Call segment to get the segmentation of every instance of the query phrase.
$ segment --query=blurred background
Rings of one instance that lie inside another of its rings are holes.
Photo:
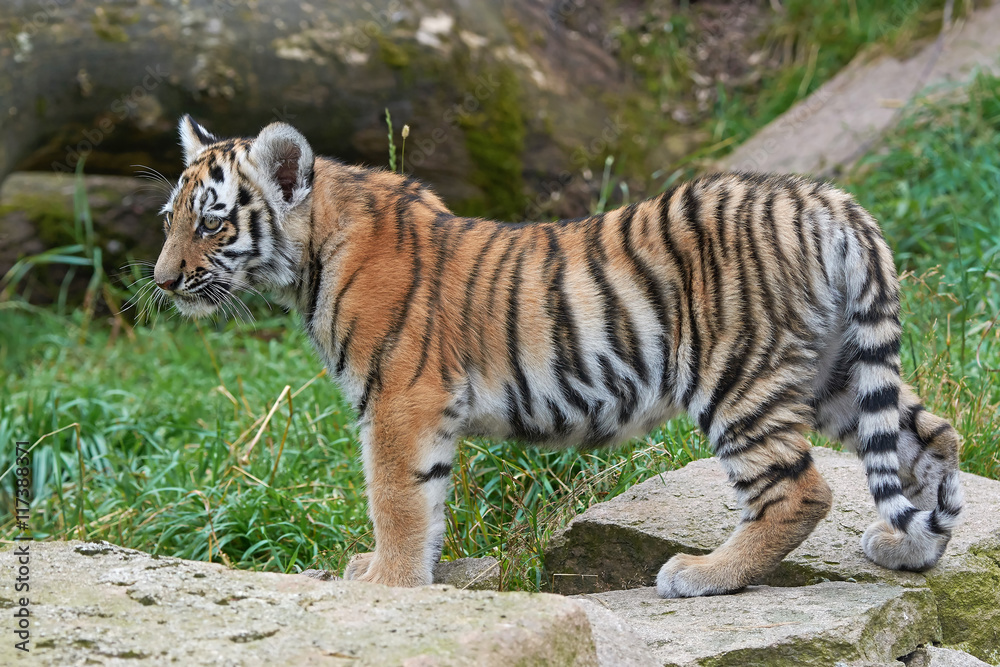
[[[232,317],[192,324],[150,304],[148,275],[162,239],[157,211],[182,165],[175,127],[180,114],[190,113],[217,136],[252,135],[276,119],[297,126],[320,154],[406,172],[432,185],[456,213],[520,221],[582,216],[653,195],[683,178],[722,168],[793,171],[834,179],[880,218],[904,276],[905,372],[935,410],[953,419],[965,437],[963,469],[998,478],[1000,345],[998,341],[1000,206],[1000,8],[986,1],[900,0],[616,1],[553,0],[187,1],[7,0],[0,8],[0,374],[0,473],[9,469],[14,439],[33,442],[34,529],[38,536],[100,538],[151,551],[280,571],[342,566],[349,552],[371,548],[351,413],[323,373],[295,318],[253,297]],[[580,509],[654,473],[711,453],[693,425],[683,419],[617,451],[553,454],[482,441],[468,442],[456,473],[446,557],[490,554],[502,559],[505,588],[545,589],[544,548],[551,531]],[[9,505],[13,475],[0,481],[0,500]]]

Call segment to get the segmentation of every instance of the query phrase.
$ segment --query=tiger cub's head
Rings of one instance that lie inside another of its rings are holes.
[[[235,289],[280,289],[290,287],[296,280],[296,266],[302,254],[300,229],[310,214],[314,153],[303,136],[291,126],[279,122],[267,126],[254,138],[218,139],[187,115],[180,120],[179,130],[186,166],[162,211],[166,238],[153,272],[157,287],[172,296],[179,312],[192,317],[208,316],[228,300]]]

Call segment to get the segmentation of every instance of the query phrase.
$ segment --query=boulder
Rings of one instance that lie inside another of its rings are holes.
[[[485,557],[483,558],[462,558],[451,561],[439,562],[434,569],[434,583],[449,585],[459,589],[474,590],[500,590],[500,563],[494,557]]]
[[[859,460],[853,455],[818,447],[813,450],[815,461],[834,492],[834,507],[809,538],[759,583],[775,587],[807,586],[827,581],[882,583],[910,589],[928,589],[933,597],[944,643],[961,648],[987,661],[1000,647],[1000,512],[1000,482],[962,473],[966,504],[963,520],[938,566],[922,574],[887,570],[867,560],[860,547],[860,537],[876,515]],[[739,520],[739,507],[723,472],[716,459],[704,459],[641,483],[610,501],[592,506],[552,539],[544,558],[553,591],[570,594],[608,591],[653,585],[659,566],[677,552],[705,554],[724,542]]]
[[[588,619],[580,602],[552,595],[459,590],[442,584],[408,590],[342,580],[323,581],[303,576],[231,570],[220,565],[154,556],[108,543],[29,542],[31,645],[31,665],[118,664],[127,659],[146,659],[148,664],[223,665],[311,664],[346,661],[358,665],[508,665],[512,664],[597,665]],[[0,551],[0,605],[8,616],[24,594],[14,590],[16,560],[11,544]],[[9,637],[0,644],[0,664],[15,664],[20,654]]]
[[[796,665],[832,666],[836,663],[887,664],[915,651],[919,646],[938,640],[941,635],[932,592],[924,588],[907,588],[897,585],[832,582],[793,588],[751,587],[738,595],[662,600],[652,588],[591,594],[584,597],[604,606],[622,620],[626,627],[644,641],[660,664],[671,667],[702,665],[721,667]]]
[[[905,667],[988,667],[988,663],[982,661],[962,651],[938,647],[929,646],[924,647],[904,658]]]
[[[659,667],[662,663],[647,644],[647,640],[633,632],[627,620],[615,613],[601,600],[581,596],[576,598],[584,605],[591,628],[600,667]]]

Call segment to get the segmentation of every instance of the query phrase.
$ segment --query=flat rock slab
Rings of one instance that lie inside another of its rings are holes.
[[[219,565],[152,556],[106,543],[29,542],[31,638],[30,665],[118,664],[144,658],[146,664],[216,665],[313,664],[388,665],[508,665],[515,664],[594,665],[598,664],[584,605],[555,595],[460,590],[438,585],[415,589],[401,589],[341,580],[323,581],[301,576],[230,570]],[[0,606],[8,618],[23,593],[14,591],[16,561],[11,544],[0,551]],[[20,654],[9,635],[0,645],[0,664],[16,664]]]
[[[607,608],[648,645],[659,664],[674,667],[705,665],[724,667],[787,665],[813,665],[829,667],[839,662],[890,663],[941,637],[932,591],[886,584],[828,583],[796,588],[752,587],[737,595],[664,600],[651,588],[607,592],[582,596]]]
[[[905,587],[930,589],[934,596],[945,644],[955,645],[989,662],[1000,644],[1000,482],[965,473],[961,474],[966,503],[963,524],[957,529],[944,557],[935,568],[922,574],[893,571],[879,567],[865,557],[859,544],[862,533],[877,518],[860,463],[854,455],[817,447],[812,449],[815,461],[834,492],[834,506],[812,535],[760,583],[772,586],[804,586],[825,581],[888,583]],[[599,592],[653,585],[660,566],[675,553],[705,554],[722,544],[735,527],[740,515],[734,493],[716,459],[704,459],[636,485],[613,500],[590,507],[551,541],[544,560],[554,591],[567,594]]]

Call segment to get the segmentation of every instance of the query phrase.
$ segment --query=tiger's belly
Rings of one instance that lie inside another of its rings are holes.
[[[496,387],[484,387],[473,382],[465,435],[515,439],[523,442],[558,448],[574,446],[589,448],[613,445],[647,433],[681,412],[668,397],[657,396],[656,388],[635,380],[622,380],[612,386],[588,387],[578,382],[568,386],[546,386],[540,383],[519,386],[514,382],[506,382]]]

